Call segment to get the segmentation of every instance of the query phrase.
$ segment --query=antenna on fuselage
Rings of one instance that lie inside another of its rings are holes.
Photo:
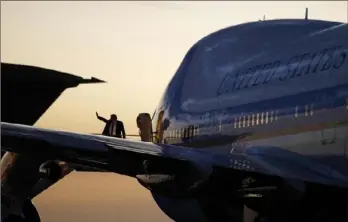
[[[306,8],[305,13],[305,20],[308,20],[308,8]]]
[[[257,21],[265,21],[265,15],[263,15],[263,19],[262,20],[260,19]]]

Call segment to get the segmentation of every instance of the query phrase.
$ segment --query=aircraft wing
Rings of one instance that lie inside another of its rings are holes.
[[[113,172],[134,177],[137,175],[146,173],[143,169],[143,160],[150,159],[157,161],[164,161],[165,165],[195,164],[209,166],[213,168],[223,168],[257,172],[268,175],[272,175],[290,179],[319,183],[336,186],[344,187],[348,187],[348,176],[310,159],[296,154],[290,154],[286,151],[282,152],[271,147],[255,147],[249,148],[245,153],[232,153],[228,155],[217,154],[213,152],[178,146],[137,141],[101,136],[58,131],[16,124],[1,122],[1,148],[4,150],[18,153],[43,154],[47,153],[56,157],[55,158],[69,163],[83,165],[87,167]]]
[[[65,90],[71,88],[76,87],[81,84],[100,83],[105,82],[95,78],[87,79],[74,75],[53,70],[33,66],[5,63],[1,63],[1,120],[6,122],[23,124],[28,125],[34,125],[36,122]],[[1,150],[1,157],[4,152]],[[26,104],[32,104],[29,106]]]
[[[81,84],[103,83],[104,81],[95,78],[87,79],[71,74],[43,68],[33,66],[5,63],[1,63],[1,117],[2,121],[13,123],[18,123],[28,125],[34,125],[37,120],[41,117],[61,94],[67,89],[75,87]],[[32,104],[29,106],[26,104]]]

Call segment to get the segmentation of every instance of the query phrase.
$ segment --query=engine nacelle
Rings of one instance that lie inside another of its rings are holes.
[[[202,209],[198,200],[194,198],[182,199],[172,199],[152,192],[152,194],[153,198],[160,209],[170,218],[174,221],[179,222],[194,222],[198,221],[203,222],[207,222],[209,221],[207,217]]]
[[[137,177],[138,181],[145,187],[150,190],[156,203],[165,214],[175,221],[181,222],[200,221],[242,221],[244,207],[243,200],[234,195],[236,190],[239,186],[238,175],[231,177],[227,177],[224,172],[214,171],[210,174],[193,165],[187,165],[186,168],[182,169],[181,173],[169,175],[161,174],[139,175]],[[234,182],[227,178],[236,178]]]
[[[152,192],[152,196],[156,203],[163,212],[169,217],[173,220],[177,222],[194,222],[198,221],[203,222],[213,222],[217,221],[221,222],[234,221],[242,222],[244,215],[244,204],[236,199],[229,199],[219,195],[216,196],[212,195],[201,195],[194,197],[190,197],[178,199],[175,199],[168,197]]]
[[[36,210],[30,200],[37,195],[58,181],[71,171],[66,164],[55,161],[46,161],[49,155],[25,154],[20,154],[7,152],[1,160],[1,183],[2,187],[1,191],[2,209],[2,218],[8,218],[7,221],[40,221]],[[23,216],[30,219],[23,219]]]
[[[21,215],[13,214],[10,213],[4,214],[6,211],[6,202],[6,198],[2,198],[2,209],[1,222],[41,222],[41,220],[38,212],[36,208],[30,200],[25,201],[22,208]]]
[[[66,163],[57,161],[55,161],[49,160],[51,161],[47,161],[40,166],[39,169],[40,176],[43,178],[46,178],[51,180],[55,182],[59,180],[69,173],[71,172],[71,171]]]
[[[144,174],[136,175],[138,182],[147,189],[157,194],[176,199],[181,199],[189,197],[194,196],[193,188],[197,182],[204,180],[207,176],[192,165],[188,164],[178,165],[179,166],[169,164],[165,166],[159,163],[147,161],[151,163],[144,164],[148,174]],[[167,171],[167,173],[157,173],[157,168],[163,171]],[[168,167],[168,171],[164,168]],[[171,168],[167,166],[172,166]]]
[[[41,178],[32,188],[31,194],[29,196],[30,200],[36,196],[44,191],[64,177],[72,171],[73,170],[69,168],[67,163],[63,162],[55,161],[46,161],[46,162],[42,164],[39,168],[39,173]]]

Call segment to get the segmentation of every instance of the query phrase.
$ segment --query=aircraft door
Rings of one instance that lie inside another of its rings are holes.
[[[137,124],[137,126],[139,129],[139,134],[141,138],[141,141],[147,142],[151,142],[153,141],[152,136],[153,134],[152,129],[152,125],[151,118],[149,113],[140,113],[137,118],[136,120]]]

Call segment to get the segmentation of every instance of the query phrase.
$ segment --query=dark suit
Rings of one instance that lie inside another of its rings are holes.
[[[116,137],[122,138],[123,135],[123,138],[127,138],[126,137],[124,126],[122,121],[118,121],[117,119],[116,124]],[[110,123],[111,125],[112,121],[99,116],[98,119],[106,123],[102,133],[103,135],[110,136],[109,131]]]

